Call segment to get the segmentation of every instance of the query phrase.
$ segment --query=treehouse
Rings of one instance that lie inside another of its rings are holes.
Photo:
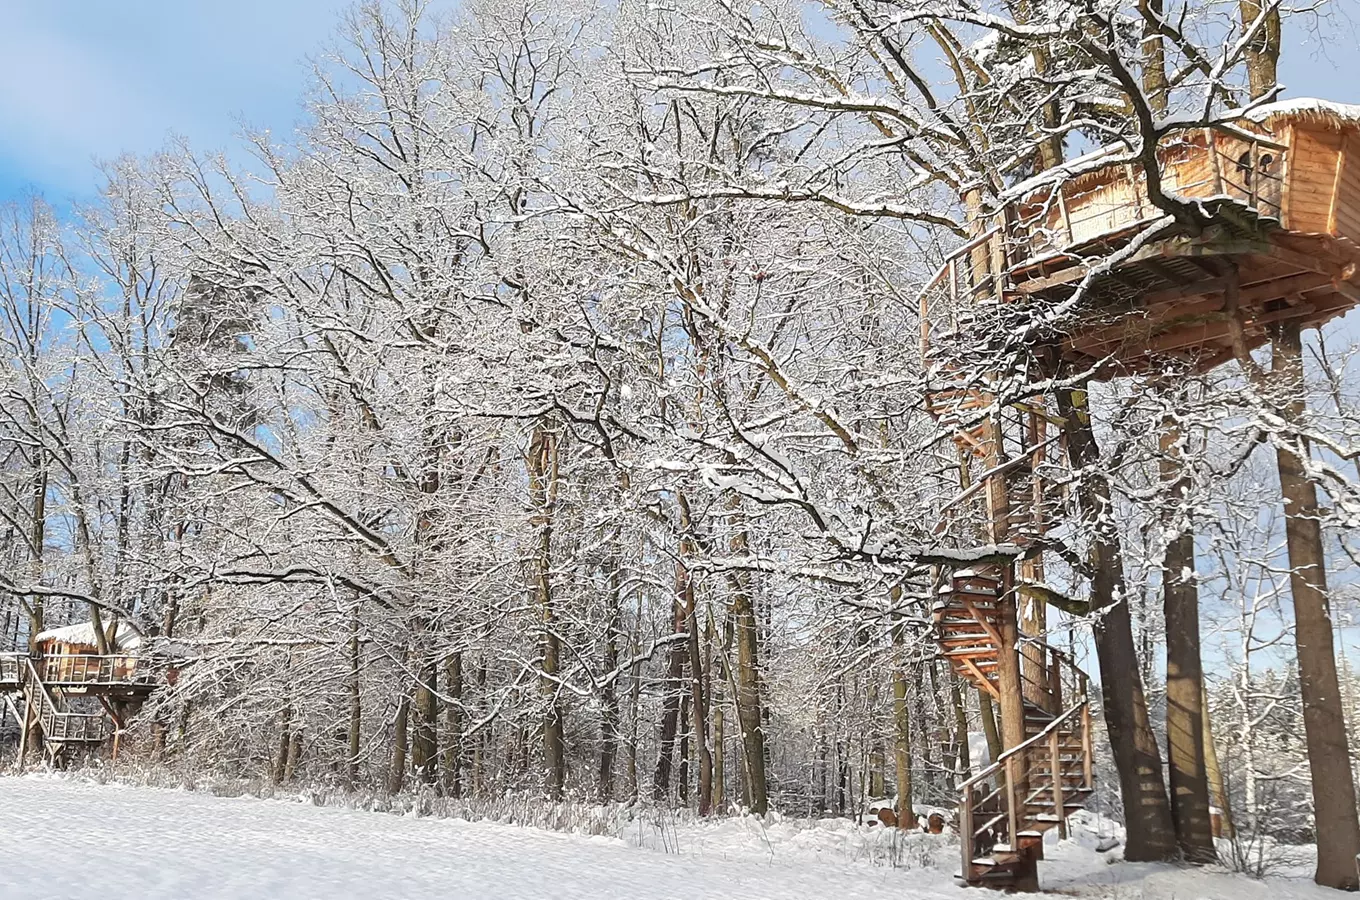
[[[961,494],[952,505],[979,507],[977,532],[958,535],[968,568],[941,566],[933,614],[938,654],[1000,708],[1005,752],[960,788],[961,877],[967,884],[1034,890],[1046,830],[1065,831],[1067,819],[1093,794],[1094,776],[1087,677],[1074,660],[1045,644],[1043,541],[1064,508],[1064,488],[1050,482],[1050,466],[1074,448],[1062,439],[1075,426],[1028,386],[1056,375],[1103,379],[1173,370],[1204,371],[1265,343],[1279,323],[1318,327],[1360,303],[1360,107],[1304,100],[1267,105],[1228,125],[1172,133],[1155,150],[1157,165],[1151,178],[1123,146],[1101,149],[1012,188],[976,225],[977,236],[950,255],[920,295],[921,351],[931,379],[925,404],[959,447]]]
[[[87,622],[46,630],[37,635],[34,642],[42,662],[42,673],[46,682],[85,686],[98,683],[134,682],[138,663],[137,652],[141,645],[141,636],[120,622],[104,637],[109,654],[100,654],[98,637],[93,624]]]
[[[42,631],[34,639],[35,654],[0,654],[0,699],[20,724],[20,761],[27,749],[33,734],[52,763],[61,765],[77,751],[92,751],[112,739],[114,755],[127,718],[157,685],[142,649],[142,637],[122,622],[105,633],[103,642],[109,653],[99,653],[99,637],[92,623],[81,623]]]
[[[1271,324],[1293,319],[1303,328],[1322,325],[1360,302],[1360,107],[1298,99],[1264,106],[1229,126],[1176,133],[1158,146],[1160,192],[1181,210],[1174,214],[1152,201],[1148,177],[1121,146],[1105,148],[1065,164],[1071,177],[1055,180],[1051,172],[1008,190],[1000,209],[981,223],[979,236],[951,255],[922,294],[922,344],[929,357],[937,336],[962,336],[980,319],[1036,308],[1061,309],[1049,328],[1032,331],[1041,366],[1093,371],[1096,379],[1156,371],[1172,362],[1205,372],[1239,352],[1264,344]]]

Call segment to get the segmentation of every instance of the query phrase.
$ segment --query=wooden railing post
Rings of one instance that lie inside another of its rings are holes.
[[[1058,820],[1059,838],[1065,840],[1068,836],[1065,814],[1065,800],[1064,796],[1060,755],[1060,748],[1059,729],[1055,728],[1050,734],[1049,745],[1051,765],[1052,793],[1053,807]]]
[[[1018,753],[1006,759],[1005,767],[1006,781],[1005,789],[1009,831],[1008,842],[1012,852],[1018,851],[1019,847],[1020,815],[1019,804],[1024,801],[1018,794],[1017,788],[1018,780],[1017,771]]]
[[[1093,754],[1091,728],[1091,721],[1089,701],[1084,703],[1081,715],[1082,723],[1083,787],[1090,789],[1094,787],[1093,766]]]
[[[962,867],[961,871],[963,878],[968,879],[972,877],[972,863],[975,846],[975,827],[973,817],[974,795],[974,788],[970,786],[965,789],[962,806],[960,812],[960,822],[959,826],[962,860]]]
[[[1048,674],[1051,699],[1053,706],[1051,712],[1055,715],[1059,715],[1063,710],[1063,694],[1061,682],[1062,674],[1062,662],[1059,654],[1055,648],[1050,654],[1051,661]]]
[[[1250,147],[1249,167],[1247,181],[1249,206],[1257,211],[1258,184],[1260,177],[1259,167],[1260,149],[1259,142],[1252,140]]]

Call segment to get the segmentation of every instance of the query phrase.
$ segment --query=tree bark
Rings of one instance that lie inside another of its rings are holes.
[[[1101,462],[1084,390],[1063,389],[1057,392],[1058,412],[1064,423],[1069,457],[1083,475],[1076,490],[1082,514],[1094,531],[1092,543],[1091,611],[1097,615],[1093,628],[1100,673],[1103,711],[1120,783],[1127,834],[1125,857],[1131,861],[1163,860],[1175,856],[1177,848],[1156,737],[1151,727],[1133,634],[1122,556],[1108,481],[1099,466]]]
[[[1307,475],[1308,443],[1297,431],[1287,436],[1288,446],[1277,446],[1277,466],[1286,516],[1286,535],[1295,623],[1294,633],[1304,711],[1304,724],[1311,778],[1318,853],[1316,883],[1345,890],[1360,890],[1356,867],[1360,849],[1360,821],[1357,817],[1356,794],[1334,650],[1333,630],[1329,606],[1319,506],[1315,486]],[[1272,377],[1282,398],[1280,413],[1290,426],[1301,426],[1305,411],[1301,333],[1296,319],[1278,324],[1272,339]]]
[[[357,786],[361,745],[362,726],[361,673],[361,651],[359,637],[359,621],[357,605],[351,620],[351,629],[349,645],[349,686],[350,702],[348,736],[348,758],[346,768],[346,776],[351,789]]]
[[[551,578],[553,526],[558,485],[558,436],[541,423],[535,428],[526,457],[530,492],[535,510],[534,523],[537,529],[537,544],[534,556],[531,591],[541,618],[540,645],[540,688],[545,704],[541,731],[544,758],[543,781],[545,792],[551,800],[561,800],[565,782],[564,716],[557,677],[560,667],[560,639],[556,631],[556,612],[553,601]]]
[[[895,773],[897,792],[897,806],[896,811],[898,828],[916,830],[918,824],[914,809],[911,767],[910,718],[908,700],[908,686],[907,675],[901,659],[904,641],[902,630],[903,626],[899,623],[893,629],[894,646],[898,660],[895,668],[893,685],[895,730],[894,751]]]
[[[1169,492],[1164,505],[1163,525],[1169,534],[1161,573],[1166,641],[1166,717],[1170,799],[1178,844],[1184,857],[1191,862],[1213,862],[1216,858],[1209,807],[1202,701],[1204,690],[1201,656],[1198,589],[1194,578],[1195,560],[1194,536],[1183,523],[1188,489],[1182,450],[1183,437],[1174,414],[1163,418],[1160,437],[1161,455],[1159,461],[1161,480]]]
[[[463,741],[464,715],[461,703],[463,695],[463,669],[461,651],[449,654],[445,662],[445,691],[451,702],[445,703],[445,734],[442,770],[442,785],[446,796],[459,799],[463,793]]]
[[[1251,99],[1257,99],[1269,93],[1277,85],[1277,72],[1282,43],[1282,23],[1279,7],[1275,6],[1265,17],[1264,21],[1248,43],[1245,56]],[[1252,27],[1266,5],[1262,0],[1239,0],[1239,11],[1243,28],[1248,29]]]
[[[690,697],[692,730],[696,744],[698,768],[698,811],[701,816],[707,816],[712,809],[713,762],[707,739],[708,711],[704,680],[704,668],[697,619],[695,596],[691,580],[686,597],[689,664],[691,692]]]
[[[402,690],[394,725],[392,751],[387,786],[388,793],[394,795],[400,792],[404,786],[407,766],[408,732],[408,725],[410,698],[407,690]]]
[[[437,781],[438,753],[438,707],[437,688],[438,670],[436,660],[426,659],[419,667],[414,701],[416,722],[412,744],[412,764],[416,776],[423,784],[432,785]]]
[[[611,676],[601,690],[601,741],[597,775],[597,798],[602,803],[611,802],[614,794],[614,767],[618,751],[620,722],[617,678],[613,677],[619,663],[619,643],[622,618],[622,602],[620,582],[620,563],[616,553],[610,557],[610,570],[608,574],[610,609],[604,648],[604,671]],[[622,536],[615,531],[615,546]]]
[[[748,578],[743,574],[737,574],[731,581],[733,588],[730,612],[735,625],[735,642],[737,647],[736,708],[742,745],[743,781],[747,806],[754,814],[763,815],[768,811],[765,739],[762,708],[758,626]],[[733,541],[734,554],[743,558],[749,551],[749,539],[744,528],[739,530]]]
[[[668,656],[668,668],[662,707],[659,742],[659,755],[653,783],[653,800],[664,801],[669,794],[684,686],[684,666],[687,653],[686,646],[677,640],[671,647]],[[672,603],[673,615],[673,634],[678,635],[683,632],[685,625],[685,614],[681,598],[687,589],[688,574],[682,563],[677,562],[675,572],[675,596]]]
[[[1230,838],[1235,835],[1235,824],[1215,742],[1207,693],[1202,694],[1201,703],[1203,717],[1202,726],[1205,748],[1206,778],[1212,802],[1219,808],[1222,824],[1222,836]]]

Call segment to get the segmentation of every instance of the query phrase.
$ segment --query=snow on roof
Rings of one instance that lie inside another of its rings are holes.
[[[1264,126],[1268,129],[1281,120],[1291,120],[1337,129],[1360,127],[1360,105],[1339,103],[1313,98],[1297,98],[1261,105],[1236,117],[1231,111],[1225,114],[1225,120],[1238,119]],[[1117,143],[1096,148],[1051,169],[1038,173],[1007,188],[1000,196],[1004,199],[1025,198],[1042,188],[1064,181],[1071,187],[1079,187],[1091,179],[1100,180],[1111,170],[1109,161],[1130,153],[1130,147]],[[1173,120],[1158,123],[1166,127]]]
[[[36,642],[54,641],[71,644],[97,646],[98,642],[93,623],[84,622],[46,630],[38,634],[35,638]],[[125,623],[119,622],[113,648],[120,652],[131,652],[137,650],[141,643],[141,636]]]
[[[1290,119],[1337,128],[1360,126],[1360,105],[1339,103],[1313,98],[1296,98],[1258,106],[1243,116],[1247,120],[1263,124],[1280,119]]]

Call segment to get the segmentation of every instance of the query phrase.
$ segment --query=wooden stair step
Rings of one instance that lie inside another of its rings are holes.
[[[936,640],[941,646],[948,646],[960,644],[995,646],[986,633],[956,634],[939,635]]]

